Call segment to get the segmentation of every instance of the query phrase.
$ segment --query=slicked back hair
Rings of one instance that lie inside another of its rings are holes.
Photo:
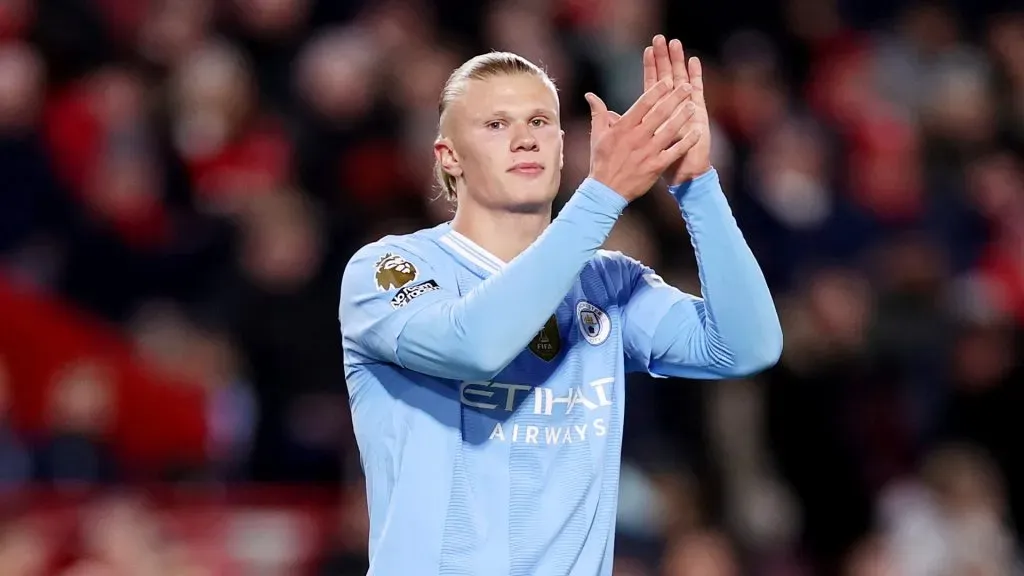
[[[554,83],[543,69],[525,58],[514,53],[494,51],[474,57],[463,64],[450,75],[441,92],[438,105],[439,119],[438,140],[442,137],[440,128],[449,107],[463,92],[467,83],[472,80],[483,80],[503,76],[530,75],[538,77],[555,89]],[[453,204],[457,203],[456,181],[455,177],[445,172],[439,160],[435,165],[435,179],[440,192]]]

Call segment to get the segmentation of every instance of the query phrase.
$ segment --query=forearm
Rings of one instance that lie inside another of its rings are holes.
[[[776,362],[782,350],[782,331],[773,300],[759,265],[743,237],[721,188],[717,173],[713,170],[688,183],[670,190],[678,201],[696,254],[704,309],[704,314],[696,334],[682,335],[677,333],[683,328],[672,321],[674,314],[668,313],[655,333],[655,349],[669,361],[673,358],[698,358],[712,374],[723,376],[741,376],[767,368]],[[693,306],[687,302],[680,302],[674,306]]]
[[[581,270],[603,244],[627,202],[612,190],[589,178],[579,188],[557,217],[533,244],[504,268],[484,281],[462,298],[439,302],[420,311],[411,317],[399,336],[396,354],[400,365],[427,374],[448,377],[487,379],[499,372],[520,353],[554,312],[571,288]]]

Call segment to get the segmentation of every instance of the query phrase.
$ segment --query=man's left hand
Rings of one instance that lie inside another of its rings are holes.
[[[711,168],[710,157],[711,138],[710,131],[710,122],[706,106],[701,62],[697,57],[691,57],[687,62],[681,41],[674,39],[668,43],[663,35],[656,35],[653,40],[652,45],[646,48],[643,55],[644,80],[644,92],[648,90],[660,80],[667,79],[671,80],[674,87],[687,82],[693,86],[689,97],[696,106],[696,110],[677,136],[677,140],[684,138],[689,133],[695,130],[699,131],[699,139],[681,159],[667,168],[662,177],[670,187],[681,184],[705,173]]]

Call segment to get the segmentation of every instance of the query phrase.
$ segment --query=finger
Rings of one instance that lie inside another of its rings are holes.
[[[662,151],[659,155],[659,163],[666,167],[683,157],[692,147],[698,143],[703,136],[703,131],[701,127],[695,127],[686,133],[684,137],[667,149]]]
[[[607,114],[608,110],[602,99],[593,93],[589,92],[585,94],[585,98],[590,107],[592,118],[597,118],[606,114]]]
[[[646,91],[640,97],[621,118],[620,121],[626,128],[631,128],[640,124],[644,118],[658,102],[670,92],[669,81],[663,80],[659,80],[651,89]]]
[[[661,99],[649,113],[643,118],[642,123],[643,128],[646,134],[653,135],[659,127],[667,121],[687,98],[692,89],[687,83],[676,87],[668,96]]]
[[[682,133],[684,138],[688,130],[684,130],[687,124],[693,117],[697,108],[694,102],[690,101],[686,101],[673,112],[672,116],[655,131],[652,146],[659,150],[663,150],[671,146]]]
[[[589,92],[585,94],[585,98],[588,103],[590,108],[592,121],[591,126],[591,130],[592,134],[598,133],[604,131],[608,126],[608,122],[607,118],[608,110],[604,102],[595,94]]]
[[[691,57],[688,62],[688,74],[690,82],[693,86],[693,100],[700,106],[705,106],[704,88],[702,66],[698,57]]]
[[[689,78],[683,45],[678,39],[673,39],[668,46],[673,79],[676,85],[689,82]]]
[[[653,49],[656,69],[659,80],[667,80],[672,83],[672,69],[667,42],[664,36],[660,34],[654,37],[653,42]],[[670,84],[670,87],[674,85]]]
[[[650,89],[657,82],[658,78],[654,55],[654,51],[653,47],[649,46],[644,50],[643,57],[643,71],[644,75],[643,80],[643,90],[646,91]]]

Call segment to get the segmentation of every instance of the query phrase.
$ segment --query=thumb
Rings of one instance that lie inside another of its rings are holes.
[[[607,120],[608,109],[604,102],[595,94],[589,92],[585,94],[585,98],[590,107],[592,123],[592,132],[603,131],[608,125],[608,118]]]

